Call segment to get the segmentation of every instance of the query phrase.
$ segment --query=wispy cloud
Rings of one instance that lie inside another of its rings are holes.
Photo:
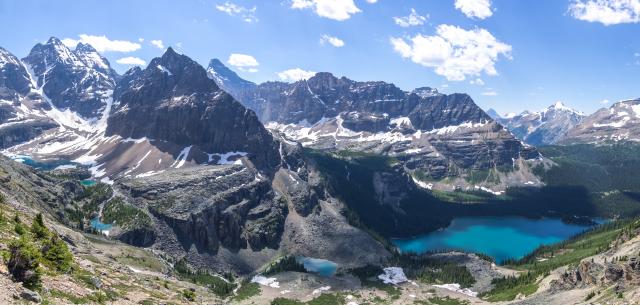
[[[228,57],[227,63],[241,71],[246,72],[254,73],[258,71],[257,67],[260,66],[258,62],[252,55],[234,53]]]
[[[486,96],[496,96],[499,94],[496,91],[492,90],[487,90],[489,91],[485,91],[481,93],[481,95]]]
[[[574,0],[569,6],[568,11],[575,19],[591,22],[598,22],[607,26],[612,25],[626,23],[640,23],[640,0]]]
[[[119,64],[128,65],[138,65],[143,66],[147,63],[142,59],[137,57],[125,57],[117,60],[115,61]]]
[[[408,16],[398,17],[393,17],[395,23],[400,26],[403,27],[407,27],[414,26],[423,25],[426,20],[427,20],[428,16],[423,16],[418,14],[415,9],[411,8],[411,12]]]
[[[296,9],[311,9],[319,16],[335,20],[342,21],[349,19],[354,14],[361,12],[361,11],[355,4],[353,0],[291,0],[291,8]],[[369,2],[374,4],[375,2]]]
[[[258,20],[255,15],[257,10],[256,6],[249,8],[241,6],[228,1],[221,4],[216,5],[216,9],[227,14],[231,16],[236,16],[240,17],[242,21],[249,23],[257,22]]]
[[[66,45],[70,47],[75,47],[78,43],[83,42],[81,43],[89,44],[99,52],[132,52],[137,50],[141,48],[141,44],[133,42],[124,40],[112,40],[103,35],[101,36],[96,35],[80,34],[79,39],[67,38],[62,39],[62,42]]]
[[[162,40],[151,40],[150,43],[156,47],[162,49],[164,49],[164,45]]]
[[[321,36],[320,43],[322,45],[327,44],[327,43],[335,47],[343,47],[345,44],[346,43],[342,40],[334,36],[326,35],[326,34]]]
[[[451,25],[441,25],[437,27],[436,36],[426,36],[418,34],[407,40],[403,38],[391,38],[390,41],[395,51],[403,57],[423,66],[433,68],[436,74],[444,76],[450,81],[462,81],[468,76],[477,76],[484,72],[488,75],[498,75],[495,65],[500,56],[511,58],[510,54],[512,47],[498,40],[487,30],[478,28],[471,30],[467,30]]]
[[[476,85],[481,86],[485,85],[484,81],[480,78],[476,78],[476,79],[471,80],[469,83],[473,85]]]
[[[294,69],[290,69],[277,73],[279,78],[284,81],[289,82],[293,82],[304,79],[308,79],[312,77],[317,73],[313,71],[309,71],[298,68],[292,68]]]

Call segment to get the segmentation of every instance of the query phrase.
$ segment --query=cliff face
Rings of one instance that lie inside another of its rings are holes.
[[[464,177],[475,171],[502,170],[516,168],[516,162],[536,159],[540,157],[535,148],[523,144],[487,114],[466,94],[442,94],[430,87],[418,88],[410,92],[404,91],[392,84],[379,81],[357,82],[344,77],[338,78],[330,73],[322,72],[306,80],[301,80],[294,83],[268,82],[234,91],[235,97],[248,108],[254,110],[262,122],[271,130],[282,135],[287,140],[299,142],[306,147],[330,151],[346,150],[391,156],[401,160],[408,172],[432,180],[441,180],[448,177]],[[536,177],[528,172],[521,175],[512,175],[499,185],[491,185],[497,188],[526,183],[538,183]],[[210,75],[214,74],[216,67],[210,66]],[[465,182],[458,186],[468,187]],[[217,82],[224,84],[223,79]]]

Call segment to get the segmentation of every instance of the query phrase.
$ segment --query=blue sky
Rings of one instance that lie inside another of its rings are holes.
[[[148,62],[170,45],[204,65],[213,57],[219,58],[246,79],[258,82],[305,75],[304,71],[327,71],[356,80],[381,80],[392,82],[406,90],[422,86],[432,86],[445,93],[466,92],[483,108],[494,108],[503,113],[528,109],[537,110],[559,101],[588,113],[618,100],[640,97],[640,0],[310,0],[119,0],[109,1],[87,0],[0,0],[0,45],[20,57],[26,56],[33,45],[55,35],[69,43],[80,40],[95,41],[120,74],[132,66],[116,62]]]

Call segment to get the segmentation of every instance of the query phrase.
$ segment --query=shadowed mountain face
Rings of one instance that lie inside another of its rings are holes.
[[[571,129],[578,125],[585,117],[585,115],[558,102],[538,112],[532,112],[526,111],[518,115],[511,115],[507,117],[501,117],[499,116],[495,119],[502,124],[508,129],[517,137],[528,144],[538,146],[555,144],[561,141]]]
[[[162,57],[153,59],[145,70],[133,70],[126,74],[116,88],[118,99],[108,121],[106,135],[119,135],[125,138],[147,138],[166,141],[185,146],[195,145],[207,153],[248,152],[262,165],[273,165],[278,163],[277,149],[270,134],[261,124],[253,111],[247,110],[230,95],[219,89],[215,82],[208,78],[205,71],[199,64],[169,48]]]

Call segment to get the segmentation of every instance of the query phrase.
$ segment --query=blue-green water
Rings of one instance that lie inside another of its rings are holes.
[[[81,180],[80,182],[83,186],[87,186],[87,187],[96,185],[97,183],[97,181],[89,179],[84,179],[86,180]]]
[[[589,228],[589,226],[565,223],[558,219],[531,219],[519,217],[467,217],[454,219],[450,225],[445,229],[408,239],[393,239],[392,242],[403,252],[423,253],[433,251],[457,250],[476,253],[481,253],[491,256],[499,263],[509,259],[517,259],[521,258],[541,245],[547,245],[561,241],[580,233]]]
[[[302,263],[305,269],[309,272],[316,273],[321,276],[325,277],[329,277],[333,276],[336,272],[337,268],[337,264],[331,261],[322,259],[303,257],[296,257],[298,263]]]
[[[63,159],[43,161],[39,161],[32,159],[30,156],[22,155],[11,156],[12,159],[16,161],[32,167],[36,169],[45,170],[52,170],[60,166],[77,166],[77,163],[67,160]]]
[[[107,231],[111,230],[112,226],[112,224],[106,224],[101,222],[99,218],[100,217],[96,217],[91,220],[90,224],[93,229],[100,231]]]

